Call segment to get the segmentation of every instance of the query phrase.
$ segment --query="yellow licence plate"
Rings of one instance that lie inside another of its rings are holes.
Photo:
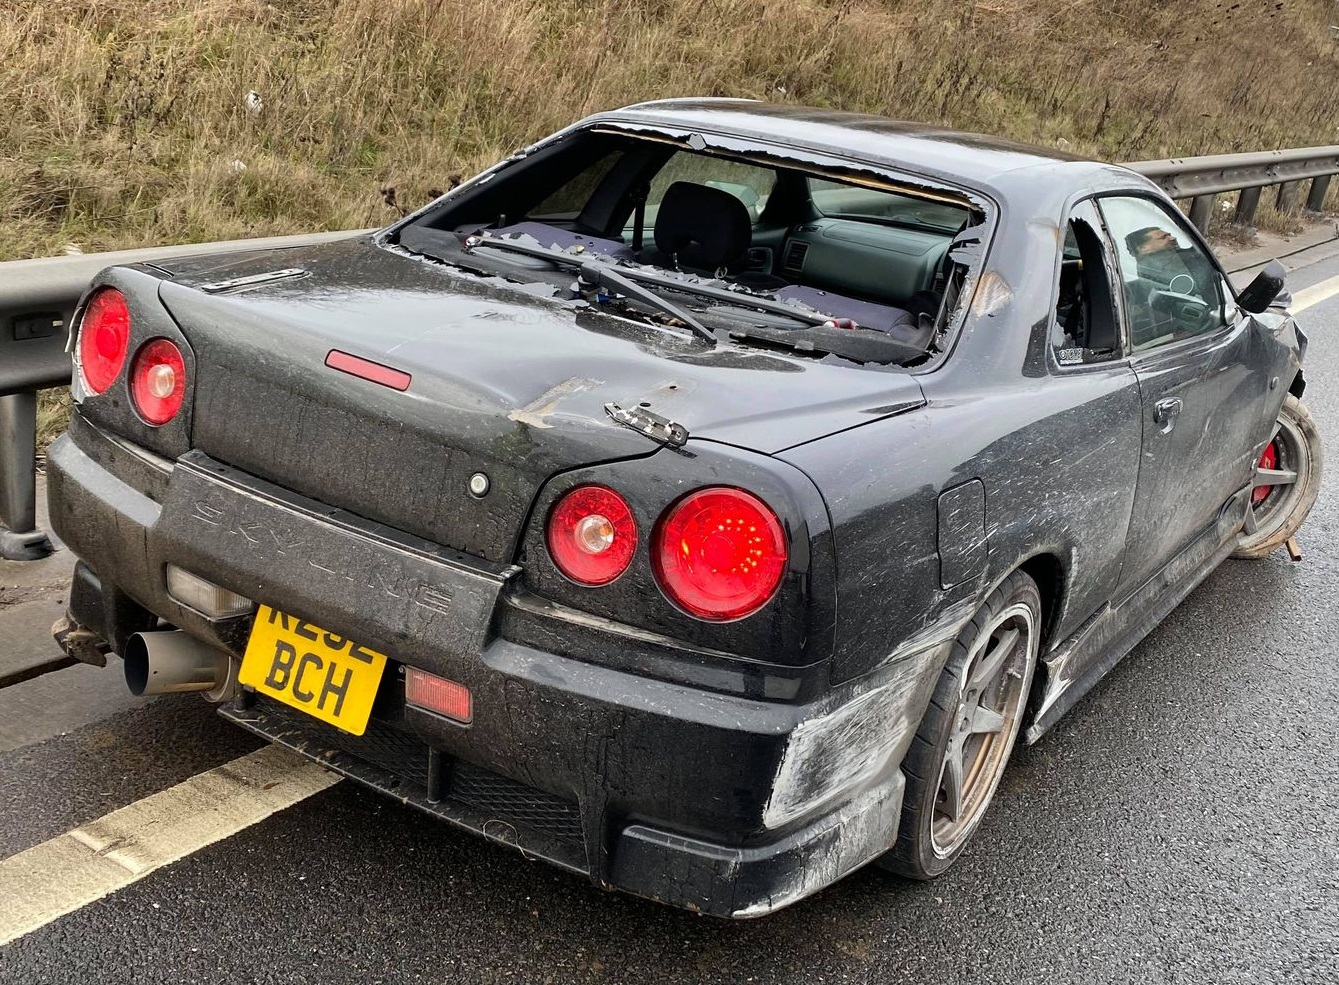
[[[364,734],[387,657],[353,642],[262,604],[258,611],[239,672],[239,682],[352,734]]]

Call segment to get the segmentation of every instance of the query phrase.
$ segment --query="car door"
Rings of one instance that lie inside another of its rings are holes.
[[[1273,366],[1261,356],[1251,321],[1236,308],[1222,273],[1179,214],[1154,198],[1131,195],[1102,197],[1099,201],[1123,282],[1122,312],[1132,367],[1138,380],[1142,407],[1142,445],[1136,491],[1117,599],[1133,593],[1216,522],[1224,503],[1250,481],[1253,449],[1266,438],[1262,410]]]

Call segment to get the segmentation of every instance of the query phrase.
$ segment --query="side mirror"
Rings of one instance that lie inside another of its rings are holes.
[[[1271,260],[1250,284],[1238,295],[1238,304],[1245,310],[1252,313],[1262,313],[1283,293],[1286,273],[1284,266],[1277,260]]]

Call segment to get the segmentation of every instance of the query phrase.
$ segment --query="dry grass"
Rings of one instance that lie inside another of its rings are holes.
[[[69,387],[60,387],[42,391],[39,395],[37,415],[37,446],[40,453],[45,453],[46,448],[67,428],[72,406],[72,401]]]
[[[928,0],[916,5],[883,0],[343,0],[0,0],[0,258],[173,242],[376,224],[396,215],[379,190],[394,185],[401,205],[418,205],[457,172],[467,173],[588,111],[645,98],[685,94],[735,95],[843,107],[997,133],[1116,160],[1333,142],[1339,113],[1339,60],[1327,29],[1330,0],[1286,4],[1072,0]],[[259,92],[265,107],[255,115],[243,103],[248,90]]]

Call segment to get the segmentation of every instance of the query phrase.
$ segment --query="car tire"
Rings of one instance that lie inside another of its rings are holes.
[[[881,866],[905,877],[927,881],[946,871],[961,853],[988,808],[1008,760],[1027,708],[1041,632],[1041,598],[1035,582],[1023,572],[1015,572],[993,591],[955,641],[927,709],[902,765],[906,781],[899,832],[894,846],[879,860]]]
[[[1281,409],[1276,430],[1256,464],[1256,482],[1248,509],[1246,524],[1231,555],[1236,558],[1258,558],[1270,555],[1298,532],[1314,504],[1319,491],[1323,466],[1323,449],[1318,429],[1306,406],[1290,393]]]

